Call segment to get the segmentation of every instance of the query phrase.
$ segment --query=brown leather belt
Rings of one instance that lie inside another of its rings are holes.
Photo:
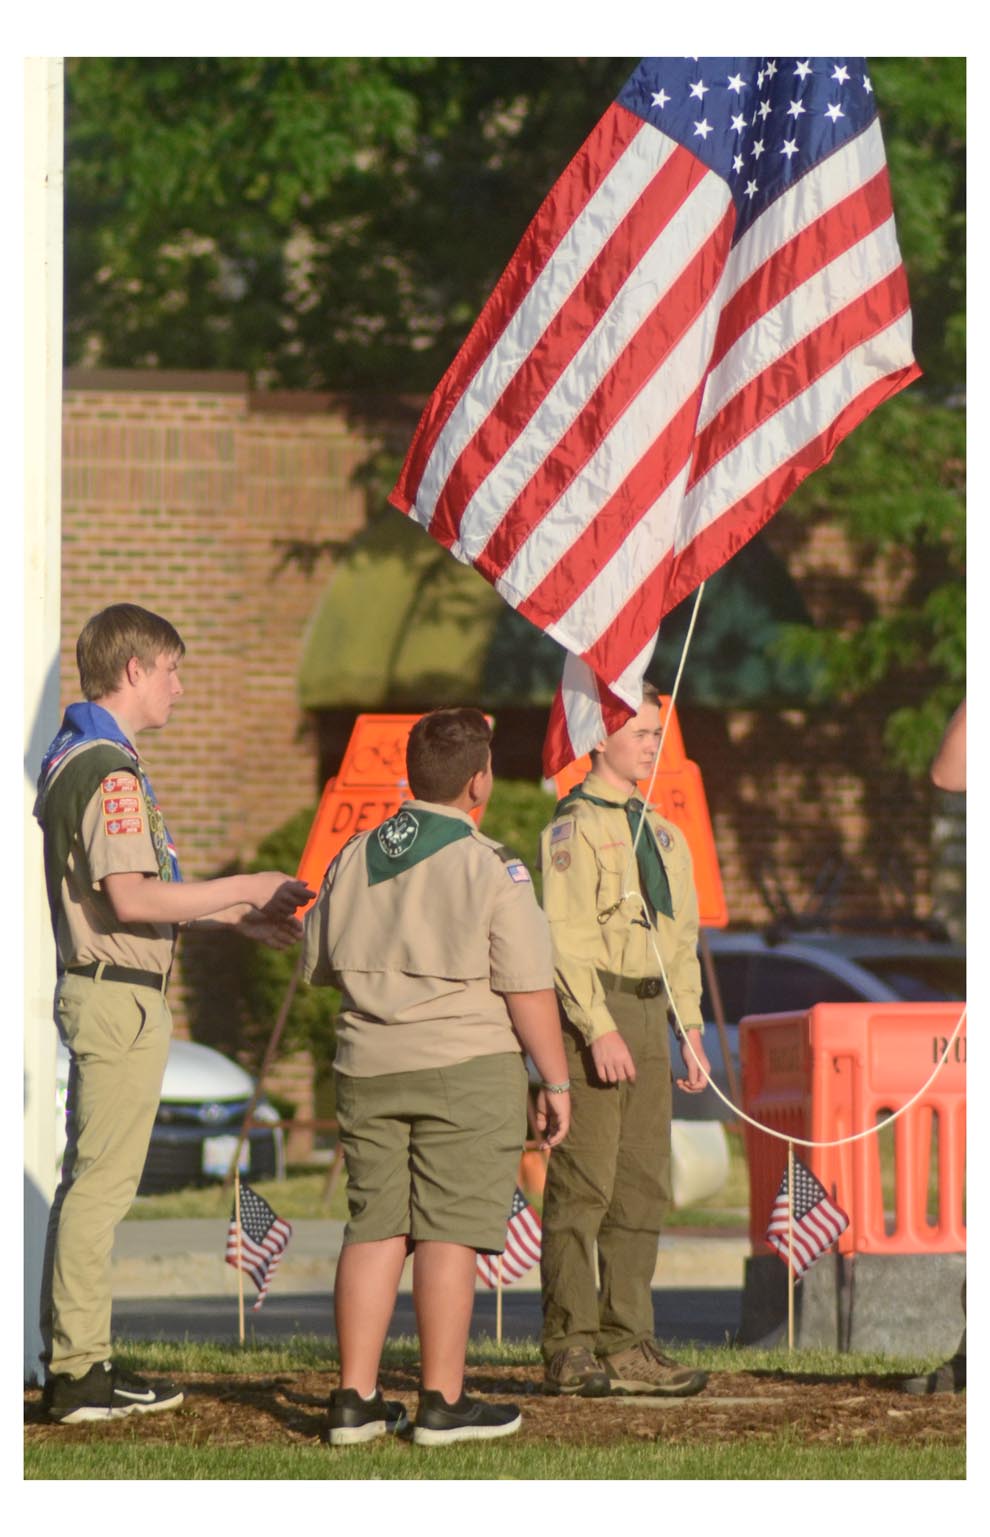
[[[70,966],[65,969],[68,974],[119,982],[132,985],[149,987],[164,994],[168,978],[167,974],[104,963],[92,962],[84,965]]]

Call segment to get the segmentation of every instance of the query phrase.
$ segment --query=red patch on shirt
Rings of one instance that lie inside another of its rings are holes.
[[[118,773],[109,776],[102,781],[102,790],[105,795],[134,794],[138,788],[137,780],[134,775],[126,773]]]
[[[126,797],[105,797],[103,801],[103,813],[106,818],[128,816],[139,816],[141,811],[140,802],[138,796],[130,796]]]
[[[105,829],[108,836],[127,834],[139,834],[143,832],[143,819],[139,816],[128,816],[126,817],[105,820]]]

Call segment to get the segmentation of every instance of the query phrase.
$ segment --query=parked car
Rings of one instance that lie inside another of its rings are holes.
[[[230,1166],[239,1132],[254,1090],[254,1081],[245,1070],[218,1051],[198,1043],[173,1038],[164,1075],[162,1094],[138,1195],[155,1194],[224,1178]],[[285,1169],[284,1138],[276,1108],[262,1097],[253,1116],[266,1124],[252,1129],[239,1159],[241,1174],[253,1179],[283,1177]],[[69,1066],[68,1052],[59,1040],[56,1056],[57,1169],[61,1164],[66,1140],[65,1113]]]
[[[724,1012],[729,1046],[738,1077],[738,1020],[748,1015],[802,1011],[821,1003],[965,1000],[966,991],[966,948],[953,942],[869,933],[798,931],[780,940],[761,932],[706,932]],[[732,1114],[711,1090],[695,1097],[677,1096],[677,1113],[686,1119],[733,1119]],[[729,1088],[719,1033],[715,1026],[707,1023],[704,1040],[717,1086],[728,1096]],[[707,982],[703,988],[702,1009],[706,1023],[716,1017]]]

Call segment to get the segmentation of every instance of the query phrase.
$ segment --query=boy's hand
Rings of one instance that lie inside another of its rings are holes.
[[[614,1084],[624,1081],[634,1082],[636,1077],[635,1064],[624,1039],[616,1029],[592,1040],[590,1047],[593,1060],[599,1079],[604,1083]]]
[[[260,910],[266,918],[278,920],[292,915],[298,907],[311,900],[315,894],[305,883],[280,872],[262,872],[255,877],[254,906]]]
[[[536,1096],[536,1126],[541,1139],[540,1146],[542,1150],[548,1150],[563,1141],[569,1129],[570,1121],[570,1096],[569,1092],[557,1093],[550,1093],[541,1087]]]
[[[299,920],[291,916],[279,919],[273,919],[254,909],[249,909],[237,925],[238,930],[248,937],[276,950],[284,950],[291,947],[302,937],[303,927]]]
[[[708,1084],[710,1072],[710,1064],[703,1046],[701,1032],[695,1028],[689,1031],[690,1041],[683,1039],[680,1046],[682,1058],[688,1074],[687,1079],[677,1077],[676,1084],[682,1091],[690,1093],[700,1093]]]

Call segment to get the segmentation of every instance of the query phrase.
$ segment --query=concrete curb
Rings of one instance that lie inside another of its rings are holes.
[[[118,1227],[112,1259],[112,1294],[119,1298],[173,1297],[237,1295],[237,1271],[225,1262],[227,1222],[223,1219],[129,1220]],[[750,1247],[748,1237],[663,1235],[653,1282],[654,1287],[741,1288]],[[293,1221],[293,1237],[279,1264],[277,1285],[281,1293],[318,1293],[331,1291],[345,1223],[328,1219]],[[514,1290],[539,1290],[537,1269],[514,1284]],[[406,1265],[400,1289],[407,1292],[411,1286],[411,1265]]]

